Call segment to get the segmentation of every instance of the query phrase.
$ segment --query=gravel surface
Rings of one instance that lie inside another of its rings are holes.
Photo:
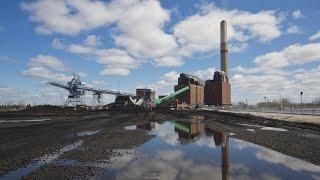
[[[79,148],[66,151],[55,160],[49,163],[44,163],[42,166],[22,177],[24,179],[85,179],[101,175],[107,173],[103,166],[108,164],[115,157],[128,156],[133,151],[123,152],[118,150],[133,149],[148,141],[153,137],[149,135],[143,130],[124,130],[125,126],[153,121],[176,120],[184,120],[196,115],[202,118],[206,126],[218,131],[234,133],[233,137],[241,139],[273,149],[281,153],[305,160],[314,164],[320,165],[320,156],[318,152],[320,148],[320,138],[319,127],[313,124],[303,123],[284,122],[266,118],[259,118],[255,116],[231,114],[224,112],[188,111],[135,112],[107,112],[102,112],[74,113],[61,116],[61,115],[54,116],[50,114],[51,121],[35,122],[7,123],[0,123],[0,176],[16,170],[20,168],[25,167],[29,164],[37,162],[39,158],[57,151],[62,148],[75,142],[80,140],[83,142]],[[79,136],[79,133],[90,131],[97,133]],[[0,114],[0,119],[8,118],[7,114]],[[21,117],[19,114],[15,117],[11,113],[10,118],[14,118]],[[32,118],[36,114],[26,114]],[[254,132],[245,130],[253,128]],[[271,128],[269,127],[281,128],[283,130]],[[44,113],[41,117],[48,117]],[[59,164],[59,161],[65,162]]]

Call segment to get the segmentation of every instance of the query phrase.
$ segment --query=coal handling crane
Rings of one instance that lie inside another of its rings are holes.
[[[61,88],[65,89],[65,90],[69,91],[68,99],[66,101],[64,105],[66,106],[70,104],[73,106],[81,105],[85,104],[82,98],[86,91],[89,91],[93,93],[93,99],[100,103],[101,101],[102,94],[109,94],[117,96],[124,95],[131,96],[129,97],[134,97],[135,95],[134,94],[126,93],[118,91],[107,90],[97,89],[85,86],[86,85],[82,83],[78,74],[73,74],[74,76],[72,80],[66,84],[64,84],[56,82],[51,81],[47,82],[47,84]]]

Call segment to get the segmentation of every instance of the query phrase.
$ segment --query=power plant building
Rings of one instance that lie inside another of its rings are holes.
[[[142,98],[146,101],[150,101],[150,102],[154,100],[155,98],[155,92],[150,89],[136,89],[136,96],[140,98]]]
[[[212,80],[208,80],[205,82],[204,99],[204,103],[208,105],[214,105],[218,106],[227,107],[231,106],[231,86],[229,82],[228,73],[228,55],[227,34],[227,25],[226,21],[222,20],[220,24],[220,37],[221,37],[220,56],[221,72],[217,71],[215,72]]]
[[[205,85],[204,81],[203,81],[197,77],[183,73],[181,73],[179,78],[178,79],[178,85],[175,85],[174,90],[177,91],[187,86],[189,86],[189,90],[180,94],[176,96],[176,100],[177,99],[179,104],[188,104],[194,106],[196,106],[203,105],[204,101],[204,85]]]

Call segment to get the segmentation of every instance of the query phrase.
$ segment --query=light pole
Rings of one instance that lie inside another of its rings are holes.
[[[300,92],[301,100],[300,105],[301,111],[301,115],[302,113],[302,99],[303,91]]]
[[[265,101],[264,105],[265,103],[265,107],[264,108],[266,112],[267,106],[267,97],[265,95],[264,99]]]

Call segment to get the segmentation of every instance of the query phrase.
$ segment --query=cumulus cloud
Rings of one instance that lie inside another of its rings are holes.
[[[167,56],[160,58],[156,58],[154,61],[154,65],[157,67],[178,67],[183,65],[184,64],[183,60],[180,57]]]
[[[69,35],[76,35],[84,31],[111,24],[115,24],[118,31],[113,37],[117,45],[125,48],[129,53],[138,58],[158,58],[168,54],[177,47],[175,39],[169,34],[165,33],[162,29],[165,23],[170,20],[170,15],[169,11],[163,8],[159,2],[154,0],[148,1],[132,0],[134,1],[115,0],[108,3],[100,1],[85,0],[73,1],[66,0],[52,1],[38,1],[28,3],[22,3],[20,7],[30,13],[30,20],[39,24],[35,30],[39,33],[44,34],[59,33]],[[98,38],[94,36],[89,36],[85,43],[90,46],[99,42]]]
[[[309,39],[309,41],[314,41],[318,39],[320,39],[320,31],[312,35]]]
[[[150,0],[152,1],[135,1],[123,2],[125,1],[114,2],[115,6],[121,7],[126,10],[119,15],[119,19],[117,22],[117,26],[120,32],[120,33],[114,36],[116,44],[120,46],[125,48],[129,53],[138,58],[156,58],[170,54],[177,46],[175,39],[171,35],[164,32],[163,29],[164,24],[170,20],[170,14],[168,10],[164,9],[158,1]]]
[[[29,11],[30,15],[29,19],[33,22],[36,22],[38,25],[35,30],[38,33],[42,34],[46,34],[59,33],[69,35],[75,35],[83,31],[90,30],[107,24],[113,22],[116,17],[112,9],[108,9],[106,4],[100,1],[84,0],[73,1],[69,0],[56,0],[58,1],[49,0],[45,1],[39,0],[38,1],[30,2],[29,3],[25,2],[21,3],[22,10]]]
[[[66,68],[63,62],[62,61],[55,57],[46,55],[42,55],[40,54],[33,58],[32,57],[28,63],[29,66],[34,67],[49,67],[58,70],[65,70]]]
[[[276,11],[261,11],[257,13],[251,13],[246,11],[232,10],[227,10],[219,8],[210,3],[206,9],[206,10],[191,16],[180,22],[174,27],[174,35],[181,47],[180,54],[188,55],[198,51],[203,52],[211,50],[218,49],[220,44],[220,21],[224,19],[228,22],[228,40],[240,43],[243,43],[253,38],[257,38],[263,42],[270,41],[281,36],[279,25],[283,19],[277,17]]]
[[[88,35],[84,41],[84,44],[88,46],[94,47],[98,46],[102,44],[101,39],[101,37],[100,36],[92,35]]]
[[[279,26],[282,21],[281,14],[274,11],[262,11],[255,13],[246,11],[221,9],[210,3],[204,3],[201,7],[199,12],[184,19],[173,26],[173,32],[169,33],[164,30],[166,23],[170,22],[171,12],[161,6],[160,2],[155,0],[146,1],[134,0],[129,1],[121,0],[113,0],[109,2],[86,0],[80,0],[76,2],[68,0],[50,1],[38,1],[20,4],[22,8],[30,13],[30,20],[37,23],[36,31],[43,34],[59,33],[67,35],[76,35],[82,32],[94,29],[100,27],[115,27],[112,36],[118,49],[123,49],[132,57],[136,59],[149,60],[157,67],[178,67],[184,64],[182,60],[184,56],[190,56],[197,52],[206,52],[219,49],[219,24],[222,19],[229,21],[228,28],[230,47],[230,52],[241,52],[247,48],[247,41],[251,39],[256,38],[263,42],[270,41],[280,36],[281,32]],[[95,35],[89,35],[82,44],[71,44],[68,48],[69,52],[87,55],[93,53],[95,47],[101,44],[100,37]],[[63,44],[56,38],[52,44],[59,49],[63,49]]]
[[[200,70],[197,71],[193,74],[198,77],[203,80],[212,79],[215,71],[215,68],[206,68],[208,69]]]
[[[97,62],[105,66],[105,69],[99,74],[104,75],[116,75],[125,76],[130,74],[130,69],[134,69],[138,67],[139,65],[137,61],[129,55],[126,51],[118,49],[100,49],[102,50],[97,50],[96,54],[97,56]]]
[[[299,9],[294,11],[293,10],[292,15],[293,19],[299,19],[304,18],[304,16],[300,10]]]
[[[22,75],[32,77],[44,78],[47,79],[61,81],[69,81],[74,77],[70,76],[66,76],[65,74],[58,73],[55,73],[51,71],[44,67],[32,67],[22,72]]]
[[[54,38],[51,44],[52,47],[56,49],[64,49],[65,47],[65,46],[61,39],[57,38]]]
[[[301,32],[301,31],[299,27],[295,25],[292,25],[288,27],[286,31],[286,34],[296,34]]]
[[[171,88],[177,83],[177,82],[179,75],[180,74],[175,71],[171,71],[171,72],[166,73],[162,76],[161,76],[160,80],[154,83],[152,83],[148,85],[140,85],[136,88],[149,88],[158,92],[156,93],[167,93],[172,92],[173,89],[168,89]]]
[[[72,53],[81,54],[89,54],[94,53],[94,49],[91,47],[84,46],[80,44],[70,44],[68,47],[68,51]]]
[[[264,55],[256,57],[254,62],[260,66],[270,68],[280,68],[289,66],[298,65],[304,64],[317,61],[320,61],[320,53],[319,49],[320,47],[320,43],[310,43],[312,44],[307,44],[303,45],[299,44],[294,44],[289,46],[281,51],[276,51],[264,54]]]
[[[16,94],[18,92],[17,89],[13,88],[0,87],[0,96],[3,95],[9,95]]]

